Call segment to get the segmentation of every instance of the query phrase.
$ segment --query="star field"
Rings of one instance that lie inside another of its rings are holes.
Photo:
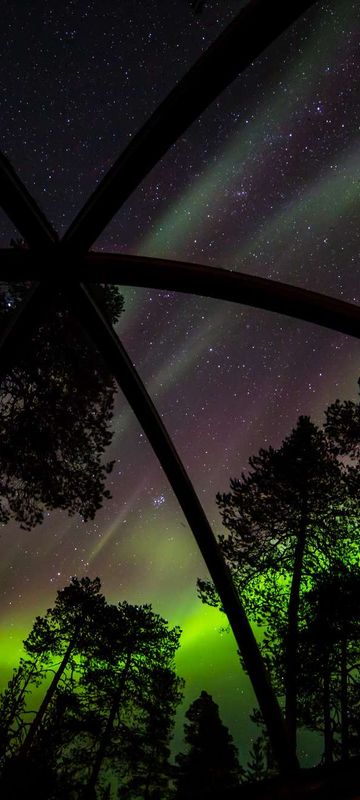
[[[360,107],[359,6],[349,0],[318,4],[241,75],[180,138],[125,204],[93,247],[98,250],[141,254],[221,266],[302,286],[359,303]],[[186,0],[101,2],[39,3],[35,9],[17,1],[4,11],[0,79],[3,90],[0,135],[2,150],[61,235],[111,164],[153,110],[241,7],[239,2],[209,0],[201,15],[194,17]],[[259,447],[277,446],[303,413],[321,423],[323,410],[337,397],[356,399],[360,349],[357,341],[300,321],[230,303],[167,292],[124,288],[125,308],[117,330],[164,421],[193,482],[215,532],[221,528],[215,501],[216,491],[226,491],[230,476],[239,476]],[[242,752],[246,752],[254,731],[247,719],[254,702],[247,678],[241,673],[232,636],[219,630],[225,622],[217,611],[203,607],[196,597],[196,579],[207,572],[170,488],[142,432],[119,391],[113,423],[114,435],[109,457],[117,460],[109,481],[112,498],[89,524],[61,513],[49,514],[43,526],[27,534],[10,525],[0,531],[2,678],[6,682],[34,616],[44,611],[71,575],[99,575],[107,599],[153,603],[154,609],[185,630],[177,667],[186,680],[187,705],[203,688],[212,693]],[[1,246],[8,246],[15,230],[0,216]],[[303,763],[312,763],[304,743]]]

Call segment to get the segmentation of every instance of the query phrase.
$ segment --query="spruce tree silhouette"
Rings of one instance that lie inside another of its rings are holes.
[[[210,695],[206,691],[202,691],[199,697],[191,705],[186,713],[188,722],[185,726],[185,740],[188,747],[188,752],[176,756],[177,770],[176,785],[177,783],[176,800],[210,800],[210,798],[226,798],[227,793],[238,788],[242,771],[239,766],[236,749],[231,736],[228,730],[220,719],[218,707]]]

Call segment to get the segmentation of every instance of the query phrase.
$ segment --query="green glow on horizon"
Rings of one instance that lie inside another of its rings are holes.
[[[2,673],[6,671],[7,672],[17,666],[20,658],[24,654],[23,645],[22,646],[23,641],[29,632],[29,628],[22,627],[20,621],[17,626],[11,628],[11,633],[7,627],[0,627],[0,690],[2,683]]]
[[[207,682],[209,676],[220,676],[219,670],[223,667],[228,671],[235,672],[235,679],[239,681],[248,680],[242,675],[239,659],[236,652],[236,646],[232,634],[220,630],[226,626],[226,619],[222,613],[216,609],[203,605],[198,599],[190,603],[188,598],[178,608],[175,604],[170,614],[165,614],[166,618],[170,618],[169,626],[180,625],[183,631],[179,650],[176,657],[177,670],[191,685],[194,681]],[[4,688],[12,674],[13,668],[18,666],[20,657],[25,654],[22,645],[23,640],[28,636],[32,623],[24,620],[22,625],[19,619],[16,625],[11,628],[11,633],[5,628],[0,629],[0,691]],[[156,604],[153,604],[154,610],[157,611]]]
[[[182,650],[183,653],[191,652],[194,647],[199,645],[201,639],[216,639],[220,636],[228,636],[228,634],[220,630],[227,626],[227,619],[225,615],[217,609],[203,604],[198,599],[197,602],[189,605],[188,609],[183,611],[181,624],[184,629],[181,640]]]

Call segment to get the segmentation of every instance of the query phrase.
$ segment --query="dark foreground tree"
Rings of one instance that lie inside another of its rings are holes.
[[[85,670],[82,683],[87,694],[89,706],[98,717],[101,731],[97,738],[83,795],[84,800],[94,800],[96,789],[100,786],[109,769],[117,773],[120,787],[119,798],[136,798],[143,792],[144,799],[154,796],[155,790],[161,791],[161,797],[167,797],[170,772],[169,759],[169,743],[176,709],[181,697],[182,682],[176,676],[174,670],[174,657],[179,644],[180,628],[169,629],[165,620],[153,612],[150,605],[136,606],[124,602],[116,606],[109,606],[104,619],[106,629],[100,638],[100,647],[95,649]]]
[[[126,763],[127,775],[123,773],[118,792],[118,800],[168,800],[173,798],[172,783],[174,768],[170,761],[170,741],[173,729],[175,711],[182,697],[181,693],[182,683],[171,668],[158,667],[153,670],[150,680],[144,688],[140,709],[141,713],[136,713],[136,725],[130,729],[126,724],[127,738],[127,745],[122,767]]]
[[[0,701],[0,727],[2,750],[0,761],[0,796],[19,798],[28,794],[43,800],[101,800],[109,790],[109,780],[116,778],[119,785],[119,797],[149,800],[159,794],[165,800],[168,795],[171,772],[169,746],[176,708],[181,698],[182,681],[175,674],[173,660],[179,641],[180,629],[169,630],[167,623],[148,606],[133,606],[125,602],[116,606],[107,604],[100,590],[100,579],[73,578],[69,586],[58,592],[55,604],[43,617],[38,617],[25,644],[27,654]],[[31,693],[35,689],[43,694],[37,709],[32,711]]]
[[[230,733],[220,719],[218,707],[211,697],[206,691],[202,691],[200,696],[191,705],[186,713],[188,722],[185,726],[185,739],[189,751],[176,757],[178,767],[176,780],[177,788],[176,796],[177,800],[204,800],[217,797],[226,798],[226,793],[238,787],[242,773],[238,762],[237,753]]]
[[[11,790],[18,796],[31,785],[35,793],[40,792],[39,781],[45,798],[49,799],[56,786],[57,797],[65,781],[58,779],[58,764],[61,750],[69,744],[69,717],[80,713],[81,709],[75,690],[75,673],[87,650],[97,637],[97,629],[105,607],[104,597],[100,593],[100,579],[73,578],[68,586],[58,592],[54,607],[48,610],[44,617],[37,617],[31,632],[24,643],[26,654],[0,701],[0,712],[2,735],[3,774],[1,787],[7,794]],[[42,699],[37,710],[33,712],[31,701],[35,689],[42,691]]]
[[[320,574],[304,599],[307,607],[307,625],[300,638],[300,653],[299,702],[300,718],[307,727],[323,734],[324,748],[323,761],[329,766],[336,757],[346,762],[351,755],[359,755],[359,715],[360,693],[359,665],[360,659],[360,568],[355,564],[347,566],[340,562],[334,564],[331,573]]]
[[[266,730],[262,730],[264,731],[253,741],[245,771],[245,779],[250,782],[259,781],[269,777],[271,770],[269,767],[268,758],[269,744]],[[259,727],[264,728],[263,724]]]
[[[85,519],[92,518],[109,493],[105,486],[106,474],[112,469],[112,462],[103,463],[103,454],[111,440],[110,423],[113,411],[115,384],[96,351],[64,303],[60,292],[54,288],[49,305],[39,313],[36,330],[23,346],[12,367],[6,374],[0,374],[0,522],[4,524],[13,518],[22,527],[28,529],[41,522],[47,509],[66,509],[69,514],[80,513]],[[13,311],[29,290],[29,285],[2,285],[0,293],[0,333],[5,329]],[[114,325],[122,311],[123,301],[116,287],[96,286],[94,293],[105,316]]]
[[[330,562],[336,553],[340,540],[348,534],[344,470],[330,447],[325,434],[306,417],[300,417],[296,427],[278,450],[271,448],[250,459],[250,472],[239,479],[231,480],[230,493],[216,496],[229,535],[220,537],[220,546],[244,598],[248,614],[267,631],[262,648],[268,658],[279,693],[285,695],[285,713],[290,735],[295,747],[298,718],[298,664],[299,633],[304,623],[301,598],[319,569]],[[199,582],[202,599],[213,604],[219,604],[214,588],[209,582]]]
[[[54,607],[48,610],[45,618],[37,618],[30,635],[24,644],[28,654],[36,659],[41,656],[47,668],[51,667],[53,676],[37,712],[29,727],[19,752],[19,759],[26,758],[38,733],[43,727],[52,704],[56,698],[60,682],[66,686],[70,695],[73,683],[73,673],[76,668],[76,658],[84,659],[90,646],[92,647],[98,636],[99,626],[105,610],[105,599],[100,593],[100,582],[98,578],[91,580],[87,578],[73,578],[69,586],[58,592]],[[56,659],[56,670],[52,667]]]
[[[28,696],[34,689],[42,683],[44,676],[44,668],[41,656],[30,659],[21,659],[19,666],[14,673],[0,699],[0,763],[2,764],[17,753],[26,734],[26,709]]]

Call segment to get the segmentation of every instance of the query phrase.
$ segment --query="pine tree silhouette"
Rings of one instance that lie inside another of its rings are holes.
[[[204,800],[217,797],[225,798],[228,791],[235,789],[239,786],[241,771],[238,761],[236,749],[231,736],[227,728],[220,719],[218,706],[206,691],[202,691],[199,697],[191,705],[185,715],[189,721],[185,726],[185,740],[188,746],[188,753],[180,754],[176,757],[177,766],[177,800]]]

